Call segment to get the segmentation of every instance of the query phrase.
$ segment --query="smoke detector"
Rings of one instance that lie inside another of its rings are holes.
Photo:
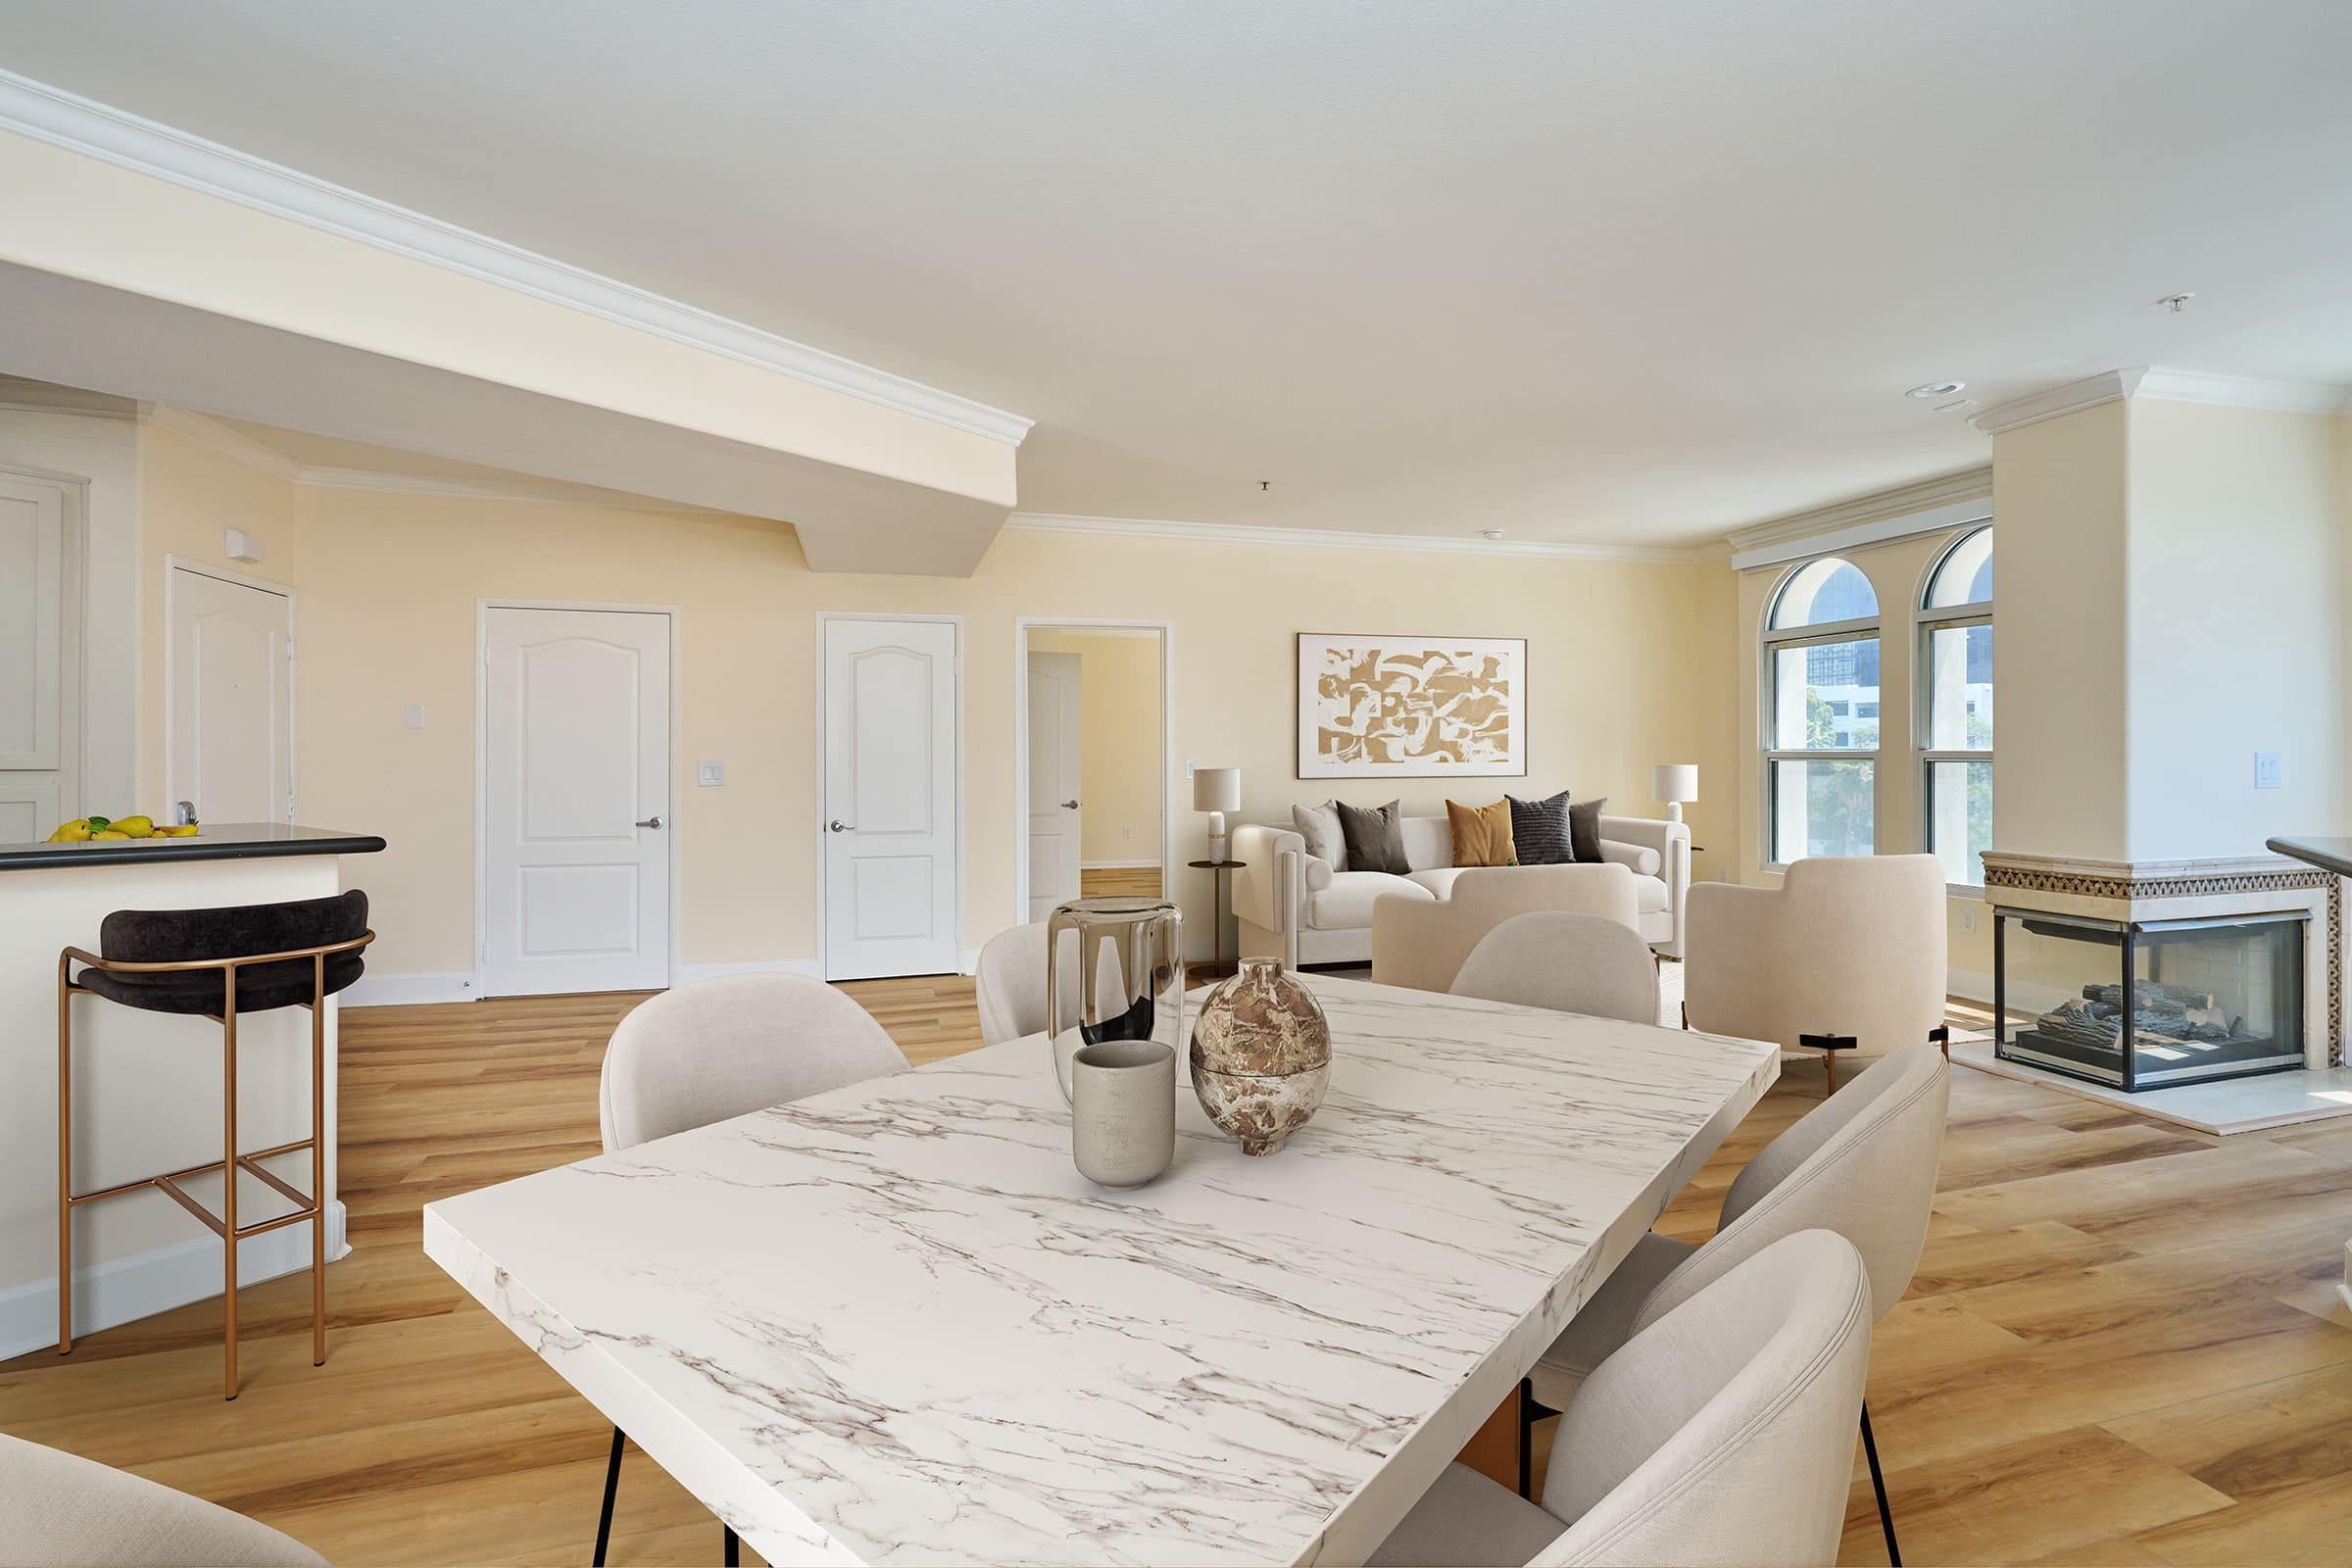
[[[1955,379],[1928,382],[1910,389],[1905,396],[1922,401],[1945,398],[1964,389],[1966,382]]]
[[[1505,536],[1505,531],[1498,528],[1488,528],[1480,531],[1480,537],[1486,541],[1494,542],[1502,540]]]

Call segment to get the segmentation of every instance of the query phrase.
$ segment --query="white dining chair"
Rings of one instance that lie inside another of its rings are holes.
[[[1659,1022],[1657,960],[1649,944],[1631,925],[1593,914],[1534,911],[1507,919],[1488,933],[1465,960],[1450,988],[1453,995],[1655,1025]]]
[[[320,1568],[324,1559],[287,1535],[212,1503],[84,1457],[0,1435],[0,1562],[29,1568],[75,1564],[77,1568],[131,1568],[135,1565],[167,1565],[171,1568],[207,1568],[211,1565],[251,1565],[255,1568]]]
[[[975,996],[984,1045],[992,1045],[1047,1031],[1047,922],[1035,922],[1003,930],[983,945],[975,969]],[[1097,949],[1098,992],[1105,997],[1116,994],[1122,969],[1116,942],[1102,942]],[[1063,1029],[1077,1023],[1078,1000],[1074,986],[1065,990]],[[1064,929],[1063,952],[1065,962],[1076,962],[1078,932]]]
[[[600,1079],[600,1125],[608,1155],[647,1142],[905,1069],[909,1061],[884,1029],[847,994],[812,978],[776,973],[757,973],[717,978],[674,989],[650,998],[622,1019],[608,1045]],[[601,1568],[609,1541],[624,1440],[617,1426],[612,1433],[594,1558]],[[730,1526],[724,1536],[725,1563],[737,1564],[740,1544]]]
[[[1451,1465],[1368,1560],[1374,1565],[1667,1564],[1815,1565],[1836,1562],[1842,1528],[1854,1432],[1867,1373],[1871,1316],[1871,1284],[1855,1247],[1831,1231],[1811,1230],[1781,1238],[1647,1322],[1590,1375],[1557,1429],[1541,1505],[1458,1464]]]
[[[1783,1237],[1815,1228],[1837,1231],[1858,1250],[1869,1274],[1873,1322],[1884,1317],[1906,1293],[1924,1246],[1936,1187],[1948,1102],[1948,1066],[1934,1045],[1922,1042],[1889,1052],[1748,1160],[1723,1198],[1716,1234],[1701,1247],[1647,1232],[1539,1361],[1524,1392],[1522,1446],[1534,1421],[1572,1405],[1589,1374],[1632,1335]],[[1900,1565],[1899,1551],[1866,1404],[1860,1411],[1861,1429],[1891,1562]]]

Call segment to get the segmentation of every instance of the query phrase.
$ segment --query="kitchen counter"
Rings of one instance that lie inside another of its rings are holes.
[[[193,838],[0,846],[0,1358],[55,1342],[58,968],[63,947],[98,951],[101,922],[114,910],[211,908],[327,897],[367,882],[368,858],[386,847],[381,837],[287,824],[209,823]],[[208,1018],[141,1011],[86,995],[73,997],[74,1191],[87,1192],[221,1158],[221,1026]],[[220,1244],[164,1193],[143,1190],[75,1211],[76,1332],[87,1332],[220,1294]],[[307,1138],[311,1115],[309,1011],[289,1006],[239,1017],[239,1144],[250,1151]],[[339,998],[325,1005],[327,1256],[344,1254],[335,1121]],[[309,1265],[310,1226],[302,1222],[253,1238],[240,1246],[240,1272],[249,1283]],[[292,1205],[261,1181],[240,1180],[239,1217],[262,1220]],[[219,1175],[190,1177],[189,1193],[219,1210]],[[308,1190],[308,1154],[273,1162],[278,1174]],[[255,1366],[268,1364],[267,1345],[297,1343],[307,1371],[307,1336],[254,1343]]]
[[[118,865],[171,861],[376,853],[386,848],[383,838],[329,829],[278,823],[204,824],[197,835],[187,837],[0,845],[0,871],[70,866]]]

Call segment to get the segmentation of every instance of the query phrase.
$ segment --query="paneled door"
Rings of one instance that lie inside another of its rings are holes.
[[[64,483],[0,471],[0,845],[46,838],[77,796],[77,627],[74,565],[77,539],[68,514],[69,493]]]
[[[1081,658],[1073,653],[1031,652],[1027,655],[1028,792],[1028,920],[1046,920],[1056,906],[1081,895]]]
[[[287,592],[176,564],[170,569],[170,701],[165,801],[137,803],[163,821],[178,800],[194,803],[200,821],[221,823],[292,822],[294,813],[293,711],[294,604]]]
[[[657,989],[669,985],[671,619],[662,612],[494,608],[484,611],[482,991],[488,996]]]
[[[958,632],[954,622],[830,618],[823,622],[822,781],[825,977],[831,979],[954,972],[958,966],[957,901],[958,765],[957,761]]]

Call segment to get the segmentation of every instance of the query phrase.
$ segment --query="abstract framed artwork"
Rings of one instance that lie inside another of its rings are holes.
[[[1520,639],[1401,635],[1301,633],[1298,635],[1298,775],[1300,779],[1457,776],[1525,776],[1526,640]]]

